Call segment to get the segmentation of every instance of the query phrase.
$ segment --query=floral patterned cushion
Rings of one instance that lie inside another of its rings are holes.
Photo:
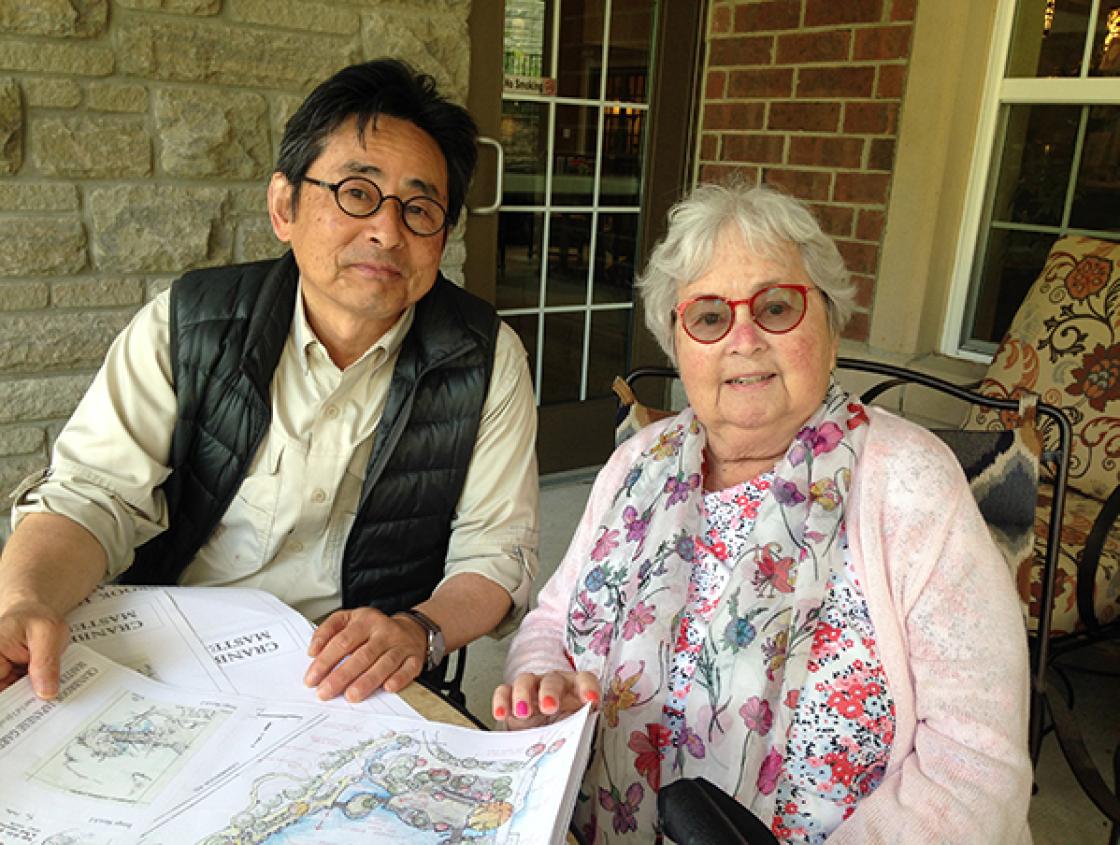
[[[1079,619],[1076,595],[1077,565],[1092,525],[1103,504],[1097,500],[1069,490],[1064,511],[1058,566],[1055,584],[1055,601],[1052,619],[1053,635],[1069,634],[1084,628]],[[1036,545],[1034,558],[1020,563],[1015,577],[1021,602],[1029,604],[1030,630],[1036,629],[1041,593],[1041,563],[1045,554],[1045,539],[1049,529],[1050,489],[1044,486],[1040,494],[1039,506],[1036,512]],[[1096,573],[1094,604],[1098,622],[1103,626],[1120,620],[1120,532],[1112,531],[1106,539]]]
[[[1120,482],[1120,244],[1071,235],[1057,241],[1051,249],[1046,264],[1015,316],[980,387],[981,392],[1002,397],[1016,397],[1033,392],[1043,401],[1063,409],[1073,428],[1069,492],[1063,523],[1053,625],[1054,633],[1070,633],[1084,626],[1078,619],[1076,600],[1077,566],[1092,522],[1105,499]],[[1120,617],[1120,537],[1109,537],[1097,571],[1094,602],[1099,623],[1105,624]],[[1044,487],[1036,515],[1036,561],[1022,561],[1016,573],[1021,599],[1031,603],[1031,619],[1037,620],[1042,558],[1049,521],[1049,499]],[[988,428],[1014,423],[1013,414],[1001,416],[993,410],[976,409],[966,426]]]
[[[1044,402],[1063,408],[1075,430],[1069,483],[1082,493],[1103,500],[1120,481],[1120,274],[1120,244],[1071,235],[1054,243],[1041,274],[1016,314],[979,389],[987,394],[1007,397],[1033,391]],[[982,424],[991,418],[992,411],[976,411],[973,421]]]

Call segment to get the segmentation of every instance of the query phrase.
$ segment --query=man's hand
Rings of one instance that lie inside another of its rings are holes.
[[[317,696],[324,701],[344,693],[346,700],[356,703],[363,700],[382,687],[390,692],[398,692],[413,680],[424,667],[427,650],[427,634],[421,627],[408,619],[389,617],[372,607],[336,611],[322,623],[312,637],[308,652],[314,659],[304,678],[305,685],[317,688]]]
[[[516,730],[545,724],[577,711],[586,703],[598,705],[600,698],[599,681],[591,672],[549,672],[544,675],[528,673],[520,675],[510,684],[503,684],[495,689],[492,699],[492,713],[495,720],[505,722],[510,729]]]
[[[0,617],[0,690],[7,688],[28,673],[34,690],[41,699],[54,699],[58,693],[61,656],[69,641],[69,630],[67,624],[53,609],[44,604],[32,601],[14,602],[6,607]]]
[[[66,517],[49,513],[31,513],[21,520],[0,555],[0,689],[6,688],[27,673],[37,696],[48,699],[58,696],[60,657],[68,643],[68,627],[65,622],[65,614],[88,595],[106,573],[106,556],[100,542],[82,526]]]

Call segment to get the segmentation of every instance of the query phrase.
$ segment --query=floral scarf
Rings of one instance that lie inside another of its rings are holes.
[[[594,756],[584,780],[575,819],[590,841],[652,841],[657,826],[656,794],[662,783],[702,775],[734,796],[767,823],[773,817],[776,786],[782,774],[788,731],[807,672],[810,647],[830,575],[844,566],[840,538],[853,469],[864,444],[866,410],[832,382],[820,408],[799,432],[775,468],[775,478],[721,595],[698,658],[685,710],[685,727],[675,743],[662,717],[676,633],[687,601],[691,570],[704,531],[702,470],[706,437],[691,408],[681,412],[634,462],[600,523],[596,543],[579,577],[571,603],[565,641],[576,668],[596,673],[605,689]]]

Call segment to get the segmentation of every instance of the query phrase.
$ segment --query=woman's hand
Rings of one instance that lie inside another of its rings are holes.
[[[586,703],[597,705],[600,700],[600,689],[597,677],[590,672],[552,672],[542,675],[528,673],[518,676],[512,684],[503,684],[495,689],[492,700],[492,713],[495,720],[504,723],[513,730],[539,726],[575,712]]]

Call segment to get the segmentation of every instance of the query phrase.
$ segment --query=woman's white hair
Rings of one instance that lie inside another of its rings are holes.
[[[809,278],[822,291],[832,332],[838,335],[853,311],[855,291],[837,247],[803,203],[769,186],[732,183],[697,185],[688,196],[674,205],[668,215],[668,232],[653,250],[636,284],[643,301],[646,325],[674,364],[675,360],[673,324],[679,288],[697,279],[709,269],[718,238],[725,229],[738,232],[748,250],[763,257],[773,257],[785,243],[796,247]]]

